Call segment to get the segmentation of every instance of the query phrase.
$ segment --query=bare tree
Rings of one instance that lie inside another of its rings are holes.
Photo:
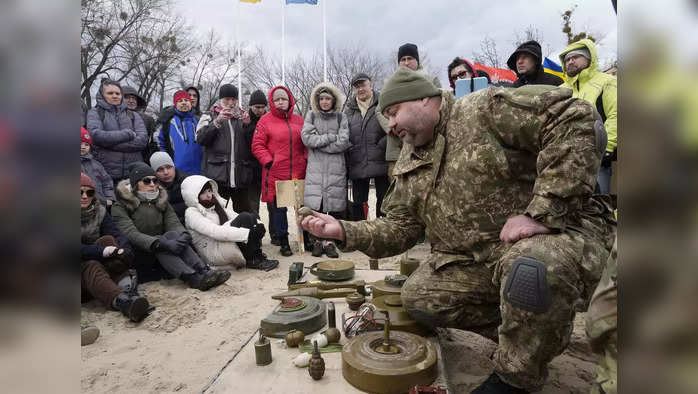
[[[575,5],[561,14],[563,25],[562,31],[566,36],[568,44],[571,44],[582,39],[589,39],[594,42],[598,42],[601,40],[589,33],[583,31],[574,33],[572,29],[572,17],[577,7],[576,3]]]
[[[534,41],[538,42],[541,46],[543,53],[543,57],[548,57],[552,54],[553,50],[552,46],[546,42],[545,42],[543,34],[538,28],[532,25],[528,25],[523,31],[515,31],[515,38],[513,42],[513,45],[515,48],[527,41]]]
[[[501,67],[503,63],[499,54],[497,50],[496,42],[489,35],[485,35],[485,37],[481,40],[480,44],[481,52],[473,52],[473,58],[476,62],[486,65],[484,66],[499,68]]]
[[[134,34],[143,24],[161,14],[170,0],[82,0],[81,17],[81,96],[87,106],[91,108],[91,89],[96,80],[100,77],[110,77],[116,79],[122,79],[130,74],[139,64],[143,59],[134,60],[132,56],[125,50],[124,42],[139,39]]]

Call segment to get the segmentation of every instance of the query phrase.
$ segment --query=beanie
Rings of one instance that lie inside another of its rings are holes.
[[[261,104],[266,105],[264,106],[268,105],[267,98],[266,100],[266,95],[260,90],[256,90],[251,94],[248,105],[251,106]]]
[[[588,48],[580,48],[578,49],[572,50],[566,53],[565,52],[564,59],[566,60],[568,56],[573,55],[579,55],[583,56],[589,60],[591,60],[591,57],[590,52]]]
[[[152,169],[157,172],[160,167],[164,165],[169,165],[174,167],[174,163],[168,152],[158,151],[152,154],[150,158],[150,164]]]
[[[95,189],[95,185],[92,179],[86,174],[82,172],[81,173],[81,187],[83,186],[93,188],[91,189]]]
[[[129,174],[129,179],[131,187],[135,188],[138,181],[147,176],[155,176],[155,171],[149,166],[143,162],[134,162],[128,166]]]
[[[382,113],[388,107],[394,104],[408,101],[417,100],[426,97],[441,96],[441,91],[437,88],[419,72],[401,66],[388,80],[384,86],[380,96],[377,110]]]
[[[287,100],[291,100],[290,99],[285,89],[284,89],[280,87],[275,89],[272,96],[272,100],[275,100],[279,98],[286,98]]]
[[[81,127],[81,142],[84,142],[91,145],[92,141],[91,135],[85,127]]]
[[[227,97],[232,98],[238,98],[238,88],[231,84],[225,84],[220,87],[219,92],[219,99],[222,99]]]
[[[175,93],[173,97],[174,101],[174,105],[176,105],[179,100],[184,98],[191,101],[189,94],[185,91],[184,90],[180,90],[176,92]]]
[[[416,59],[419,64],[419,55],[418,48],[415,44],[409,43],[407,43],[399,47],[397,57],[398,63],[402,57],[406,56],[410,56]]]

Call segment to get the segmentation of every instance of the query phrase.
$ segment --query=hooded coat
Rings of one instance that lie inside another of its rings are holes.
[[[564,82],[561,78],[555,75],[545,72],[542,64],[543,62],[542,51],[539,43],[535,41],[527,41],[518,46],[509,58],[507,62],[508,67],[516,73],[518,78],[514,83],[512,87],[518,87],[526,85],[546,85],[559,86]],[[530,74],[520,74],[517,70],[516,66],[517,58],[520,53],[528,53],[534,57],[536,64],[534,73]]]
[[[268,98],[270,105],[270,111],[261,117],[257,124],[256,131],[252,141],[252,151],[254,155],[262,165],[262,194],[261,201],[266,202],[274,202],[276,195],[275,181],[298,179],[305,179],[308,152],[302,141],[301,134],[304,120],[301,116],[294,113],[295,100],[289,89],[283,86],[276,86],[269,91]],[[289,109],[285,112],[278,110],[273,103],[273,93],[278,89],[285,90],[289,98]],[[266,167],[268,163],[272,163],[270,168]]]
[[[573,91],[573,97],[583,99],[596,106],[597,110],[602,116],[607,135],[607,141],[606,152],[613,152],[617,146],[617,82],[616,77],[599,71],[598,57],[595,45],[590,39],[584,39],[569,45],[560,55],[563,70],[565,70],[564,56],[572,50],[585,48],[589,50],[591,57],[589,66],[573,77],[567,75],[567,81],[560,86],[571,88]]]
[[[185,179],[182,185],[182,195],[188,208],[185,213],[185,224],[192,236],[194,246],[199,255],[211,264],[221,268],[240,268],[245,266],[246,261],[236,242],[247,242],[250,229],[231,226],[230,222],[238,216],[231,208],[225,208],[227,202],[219,195],[217,183],[201,175],[194,175]],[[223,207],[228,218],[227,222],[221,223],[214,207],[206,208],[200,203],[198,197],[202,189],[207,183],[211,185],[214,197],[219,204]]]
[[[102,204],[106,204],[106,200],[115,201],[116,197],[115,196],[113,181],[101,163],[95,159],[91,153],[87,153],[86,155],[81,155],[81,172],[86,174],[94,181],[97,194],[99,199]]]
[[[158,150],[153,140],[153,136],[156,126],[155,119],[151,116],[146,114],[147,102],[133,87],[125,86],[122,91],[123,95],[132,95],[136,97],[137,103],[136,112],[142,117],[148,135],[149,141],[148,145],[143,152],[144,161],[148,160],[151,154]]]
[[[374,90],[370,107],[363,118],[358,105],[356,96],[352,96],[347,103],[344,113],[347,117],[349,126],[351,147],[347,153],[348,167],[348,175],[350,179],[362,179],[388,175],[388,164],[386,160],[386,146],[388,137],[379,122],[376,110],[380,93]]]
[[[87,128],[93,140],[92,147],[94,156],[104,167],[109,175],[115,180],[123,179],[128,176],[127,166],[131,163],[142,160],[142,150],[147,146],[148,136],[144,123],[140,115],[128,110],[123,99],[119,105],[107,104],[100,88],[96,95],[96,107],[90,109],[87,114]],[[102,121],[101,111],[104,116]]]
[[[185,229],[168,201],[168,192],[159,185],[159,197],[152,201],[145,201],[132,190],[129,179],[124,179],[117,184],[116,191],[117,202],[112,206],[112,215],[117,227],[135,247],[142,251],[151,252],[153,244],[164,232],[173,231],[181,234]]]
[[[345,151],[351,146],[347,118],[341,112],[343,101],[342,95],[334,85],[327,83],[319,83],[311,93],[311,104],[312,110],[307,113],[302,132],[302,141],[308,148],[308,162],[304,190],[304,205],[319,211],[322,205],[323,212],[340,212],[346,210],[347,190]],[[321,110],[319,106],[319,97],[320,91],[326,89],[335,99],[334,107],[326,112]]]

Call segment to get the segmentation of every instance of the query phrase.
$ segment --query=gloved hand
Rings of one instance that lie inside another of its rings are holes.
[[[265,166],[265,168],[270,169],[272,167],[273,163],[273,161],[268,162]]]
[[[108,258],[106,257],[110,257],[117,251],[117,247],[113,246],[105,246],[103,250],[103,257]]]
[[[174,239],[168,239],[161,235],[158,240],[159,245],[158,246],[158,250],[169,252],[178,255],[182,252],[186,244],[182,242],[177,242],[180,240]]]
[[[179,240],[185,242],[186,244],[190,244],[192,241],[192,237],[190,233],[186,231],[185,231],[183,232],[182,232],[178,239]]]
[[[604,154],[602,158],[601,166],[604,167],[611,167],[612,163],[612,162],[617,160],[617,150],[613,149],[615,150],[613,152],[605,151]]]
[[[131,267],[132,266],[135,259],[135,255],[133,251],[129,248],[123,248],[119,250],[124,252],[119,254],[115,257],[117,257],[124,262],[127,266]]]
[[[248,236],[248,242],[251,240],[259,240],[263,238],[266,232],[264,225],[260,223],[258,223],[250,229]]]

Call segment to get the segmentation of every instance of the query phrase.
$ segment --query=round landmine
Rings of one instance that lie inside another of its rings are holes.
[[[384,317],[386,311],[388,314],[392,330],[395,330],[409,332],[418,335],[427,335],[427,330],[412,319],[402,305],[402,301],[399,295],[388,295],[375,298],[371,301],[376,307],[376,312],[374,315],[376,318],[376,323],[381,328],[384,322],[378,318]]]
[[[372,296],[374,299],[378,297],[389,295],[400,295],[401,291],[401,285],[392,284],[387,282],[384,280],[380,280],[375,282],[371,283],[372,292]]]
[[[365,296],[357,292],[354,293],[349,295],[348,294],[345,298],[346,303],[347,302],[349,309],[356,312],[365,301]]]
[[[383,394],[404,393],[416,385],[430,385],[438,375],[436,350],[433,345],[425,339],[411,333],[396,331],[391,331],[387,343],[382,332],[370,332],[362,334],[351,339],[343,346],[342,355],[342,370],[344,378],[352,385],[363,391]]]
[[[327,323],[327,317],[325,303],[315,298],[303,296],[287,297],[265,318],[261,321],[261,325],[267,337],[280,338],[284,338],[286,334],[293,330],[299,330],[304,333],[309,334],[319,330]]]

